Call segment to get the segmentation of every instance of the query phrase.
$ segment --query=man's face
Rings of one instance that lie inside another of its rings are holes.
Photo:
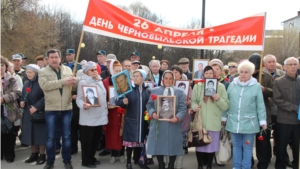
[[[124,89],[126,86],[126,80],[124,76],[122,75],[118,77],[117,77],[116,81],[118,86],[119,86],[120,89]]]
[[[213,89],[214,86],[212,82],[210,82],[206,85],[208,85],[207,88],[209,89]]]
[[[165,62],[164,61],[161,65],[161,69],[163,70],[167,70],[168,68],[168,64]]]
[[[131,68],[132,68],[133,71],[137,69],[139,66],[139,64],[132,64]]]
[[[44,65],[44,61],[42,60],[38,60],[37,63],[37,64],[41,69]]]
[[[87,93],[88,98],[93,98],[94,97],[94,93],[89,91]]]
[[[141,58],[135,55],[132,55],[130,59],[131,59],[132,63],[134,61],[139,61],[140,59]]]
[[[152,63],[150,67],[151,72],[154,74],[158,74],[160,67],[158,63]]]
[[[289,60],[284,66],[285,71],[286,69],[287,74],[293,77],[295,76],[298,68],[298,66],[297,62],[293,59]]]
[[[267,57],[264,63],[264,67],[270,72],[271,72],[271,73],[275,71],[276,67],[276,59],[272,57]]]
[[[104,64],[106,59],[106,55],[98,54],[97,57],[97,59],[100,64]]]
[[[66,54],[66,58],[67,62],[74,62],[74,60],[75,54]]]
[[[199,71],[203,71],[203,65],[202,64],[198,64],[198,69]]]
[[[163,107],[162,105],[163,110],[169,110],[169,102],[166,100],[163,101]]]
[[[183,63],[179,64],[179,65],[183,71],[184,72],[186,72],[189,66],[189,63]]]
[[[131,69],[131,62],[127,61],[126,60],[123,64],[123,68],[124,70],[128,70],[130,73]]]
[[[61,62],[61,58],[57,52],[53,53],[49,53],[48,60],[49,65],[53,68],[55,68],[55,69],[59,67],[59,65]]]
[[[12,60],[13,65],[14,63],[14,68],[17,69],[19,69],[21,66],[22,61],[18,59],[13,59],[15,60]]]

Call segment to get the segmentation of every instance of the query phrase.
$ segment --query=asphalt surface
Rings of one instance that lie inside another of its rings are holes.
[[[45,164],[41,165],[36,165],[35,162],[30,164],[26,164],[24,161],[29,157],[31,153],[30,151],[30,147],[22,147],[20,144],[19,139],[15,148],[16,157],[13,163],[7,163],[6,160],[1,160],[1,168],[4,169],[44,169],[42,168],[46,165]],[[116,161],[113,165],[109,162],[110,158],[110,155],[102,156],[98,156],[99,151],[95,156],[95,157],[102,163],[96,167],[99,169],[126,169],[126,161],[125,163],[121,163],[118,157]],[[186,169],[197,169],[197,162],[195,154],[195,148],[189,148],[189,150],[188,154],[185,154],[183,168]],[[77,154],[73,155],[72,156],[72,164],[74,169],[88,169],[85,167],[81,166],[81,155],[80,142],[78,143],[79,147],[79,150]],[[56,156],[56,161],[54,165],[54,169],[64,169],[64,166],[62,160],[61,154],[60,154]],[[212,168],[217,169],[232,169],[232,160],[231,160],[224,166],[222,167],[218,166],[214,161]],[[154,159],[155,164],[153,165],[149,165],[150,169],[157,169],[158,167],[157,161],[158,160]],[[275,167],[274,166],[274,165],[276,157],[274,155],[269,166],[270,169]],[[288,148],[288,152],[290,156],[290,159],[292,159],[291,150],[292,149]],[[132,163],[133,165],[133,169],[140,169],[140,167]],[[256,167],[257,161],[255,155],[254,157],[255,161],[255,165],[252,169],[256,169]],[[255,149],[254,151],[254,156],[255,154]]]

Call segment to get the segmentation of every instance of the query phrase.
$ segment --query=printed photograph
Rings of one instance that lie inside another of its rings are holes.
[[[176,107],[176,97],[174,96],[158,96],[157,102],[157,110],[159,118],[159,120],[163,120],[167,121],[172,118],[175,117]]]
[[[203,72],[204,68],[208,65],[209,61],[208,59],[194,59],[193,62],[193,80],[198,80],[202,79]]]
[[[116,100],[115,91],[113,86],[109,86],[109,100],[110,106],[116,106],[115,102]]]
[[[112,77],[112,81],[114,88],[116,92],[116,97],[119,98],[132,91],[132,88],[129,74],[127,70],[125,70],[113,76]]]
[[[153,89],[154,87],[154,83],[149,81],[146,81],[144,82],[146,87],[148,85],[150,89]]]
[[[175,85],[177,87],[182,90],[183,90],[183,91],[187,97],[189,92],[190,86],[190,81],[188,80],[176,80]]]
[[[83,85],[82,87],[85,104],[86,103],[92,104],[90,105],[96,107],[102,106],[100,104],[100,100],[98,99],[100,99],[98,94],[97,87],[95,86],[89,86]]]
[[[205,79],[205,90],[204,95],[207,96],[212,96],[217,93],[217,89],[218,81],[216,78],[209,78]]]

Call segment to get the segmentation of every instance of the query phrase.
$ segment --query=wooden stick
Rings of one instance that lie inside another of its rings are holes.
[[[82,30],[79,43],[77,52],[76,57],[74,64],[73,72],[72,75],[75,76],[76,75],[75,72],[76,74],[76,69],[77,65],[80,52],[81,48],[81,46],[84,34],[84,31]],[[72,98],[72,85],[70,88],[70,92],[71,96],[68,101],[69,102],[71,102]]]
[[[260,63],[259,76],[259,83],[262,84],[262,72],[263,66],[262,68],[263,63],[262,65],[263,61],[263,55],[264,53],[265,52],[261,51],[261,58]]]

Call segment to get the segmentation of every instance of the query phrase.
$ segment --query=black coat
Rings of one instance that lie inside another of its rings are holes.
[[[22,135],[21,142],[22,144],[31,145],[40,145],[45,144],[46,140],[46,123],[32,123],[30,120],[30,113],[29,109],[31,105],[35,107],[38,111],[44,110],[45,106],[44,94],[38,82],[38,76],[36,76],[32,81],[28,80],[25,82],[23,87],[22,94],[20,101],[24,101],[24,97],[25,99],[25,104],[23,117],[22,124]],[[30,88],[31,90],[28,94],[26,91],[26,88]]]
[[[133,87],[132,88],[132,92],[131,92],[125,95],[128,100],[128,105],[124,105],[123,102],[123,98],[121,98],[116,101],[116,105],[120,106],[127,109],[127,111],[124,119],[125,121],[123,133],[123,141],[134,142],[143,142],[145,138],[148,133],[148,125],[147,121],[144,120],[144,113],[146,110],[146,105],[150,96],[150,91],[149,87],[144,84],[143,84],[142,88],[142,92],[140,95],[139,86]]]

